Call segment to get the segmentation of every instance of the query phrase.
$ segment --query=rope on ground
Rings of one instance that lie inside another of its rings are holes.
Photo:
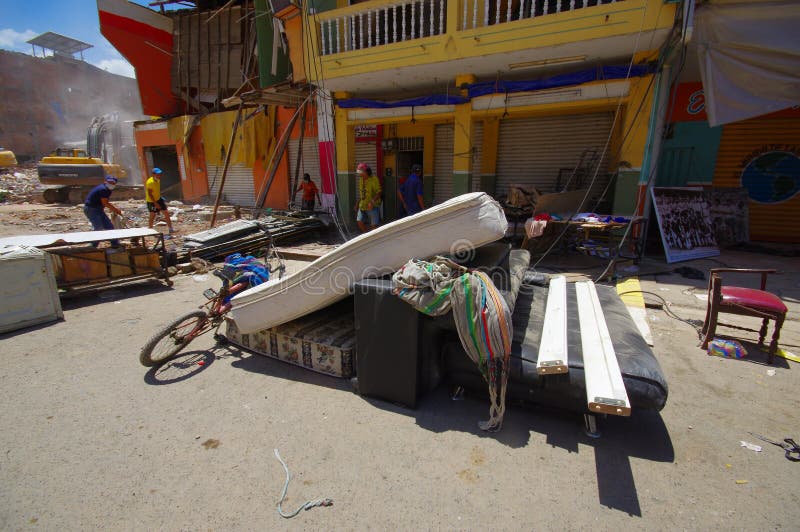
[[[308,510],[315,507],[322,506],[333,506],[333,500],[329,498],[310,500],[304,503],[293,512],[289,513],[284,513],[281,506],[286,497],[291,476],[288,467],[281,457],[277,448],[274,451],[276,457],[282,465],[286,474],[286,479],[283,488],[280,500],[277,504],[278,513],[284,518],[292,518],[299,514],[302,510]]]

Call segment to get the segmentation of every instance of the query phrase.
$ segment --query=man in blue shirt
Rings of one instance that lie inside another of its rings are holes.
[[[421,167],[418,163],[411,166],[411,172],[409,176],[399,188],[398,192],[398,196],[407,214],[412,215],[417,213],[425,209],[423,197],[423,187],[422,180],[419,174],[421,173]]]
[[[85,200],[84,213],[91,223],[93,230],[99,231],[106,230],[113,230],[114,226],[106,214],[104,210],[107,207],[118,215],[123,214],[120,209],[110,203],[109,199],[112,191],[115,187],[117,182],[117,178],[111,175],[107,175],[104,182],[92,189]],[[117,247],[119,244],[119,240],[111,240],[112,246]]]

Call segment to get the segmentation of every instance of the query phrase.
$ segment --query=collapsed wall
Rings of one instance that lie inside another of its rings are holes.
[[[19,162],[38,160],[58,146],[75,142],[84,142],[93,117],[117,111],[122,121],[144,119],[136,80],[107,72],[80,60],[56,56],[40,58],[16,52],[0,50],[0,70],[3,74],[0,86],[0,145],[14,152]]]

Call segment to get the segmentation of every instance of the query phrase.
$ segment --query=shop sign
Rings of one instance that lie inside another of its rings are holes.
[[[671,112],[668,116],[668,121],[672,123],[678,122],[701,121],[706,121],[708,119],[705,108],[705,96],[703,87],[701,82],[690,82],[680,84],[675,88],[671,97],[672,104],[672,108]],[[758,118],[793,118],[800,117],[800,106],[796,106],[766,115]]]
[[[356,139],[365,138],[373,138],[377,137],[377,125],[362,125],[358,126],[355,126],[354,130]]]

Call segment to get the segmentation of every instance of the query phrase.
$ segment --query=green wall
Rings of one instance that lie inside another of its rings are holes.
[[[633,215],[636,204],[639,187],[639,181],[641,172],[636,168],[631,170],[620,170],[616,179],[613,207],[613,215],[628,216]]]
[[[290,68],[289,54],[278,47],[276,52],[278,55],[275,72],[272,72],[272,59],[275,35],[271,11],[265,0],[255,0],[257,43],[259,70],[259,83],[261,88],[273,86],[288,79]]]
[[[689,184],[711,184],[722,134],[722,127],[709,127],[706,121],[674,123],[670,136],[664,139],[656,180],[656,186],[685,186]]]

